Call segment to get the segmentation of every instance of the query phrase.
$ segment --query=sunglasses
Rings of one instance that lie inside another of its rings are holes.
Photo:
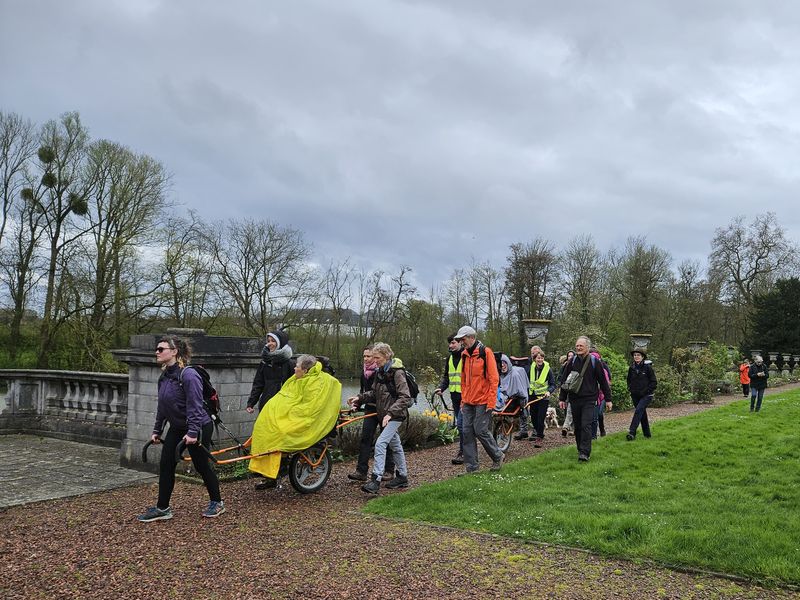
[[[174,348],[166,347],[161,347],[159,346],[155,348],[155,352],[159,354],[164,351],[171,350]]]

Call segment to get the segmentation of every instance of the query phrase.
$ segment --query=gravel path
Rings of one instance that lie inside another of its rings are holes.
[[[368,499],[346,476],[353,464],[336,464],[329,484],[319,493],[301,497],[287,485],[280,490],[255,491],[250,480],[223,484],[228,513],[215,520],[203,520],[199,513],[207,501],[203,487],[179,481],[173,499],[174,520],[147,524],[136,523],[134,515],[155,500],[156,486],[152,484],[10,508],[0,513],[0,526],[6,534],[0,544],[0,587],[7,598],[141,598],[149,596],[205,598],[508,598],[800,598],[793,590],[763,588],[710,575],[690,574],[651,565],[598,557],[582,551],[542,546],[494,536],[370,517],[358,511]],[[449,478],[461,471],[448,463],[453,453],[452,445],[410,454],[410,475],[414,484]],[[534,449],[531,443],[515,442],[509,453],[510,461],[574,441],[550,431],[543,450]],[[658,436],[658,421],[706,410],[713,406],[688,404],[652,410],[653,432]],[[626,429],[630,412],[606,416],[609,433]],[[737,396],[720,397],[714,406],[737,400]]]

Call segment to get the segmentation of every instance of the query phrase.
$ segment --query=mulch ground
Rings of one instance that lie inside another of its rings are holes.
[[[135,521],[135,515],[156,500],[156,485],[146,485],[17,507],[0,512],[0,526],[5,534],[0,542],[0,589],[6,598],[144,598],[468,598],[800,598],[796,591],[771,589],[710,575],[685,573],[649,564],[604,558],[581,551],[536,545],[488,535],[370,517],[359,513],[368,498],[346,476],[354,464],[338,463],[326,488],[315,494],[301,497],[287,483],[279,490],[254,491],[252,480],[222,484],[227,513],[213,521],[199,516],[207,501],[204,487],[179,481],[173,497],[174,520],[142,524]],[[451,446],[409,453],[411,485],[454,477],[462,468],[449,465],[455,448]],[[575,441],[550,430],[543,449],[534,449],[531,442],[514,442],[507,457],[511,461]],[[658,421],[712,408],[708,405],[687,404],[652,410],[653,434],[658,436]],[[605,416],[609,433],[626,429],[631,413],[615,413]],[[715,406],[736,400],[738,396],[718,397]],[[591,459],[602,460],[602,439]]]

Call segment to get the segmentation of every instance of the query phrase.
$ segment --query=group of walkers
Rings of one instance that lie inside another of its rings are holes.
[[[592,439],[606,434],[601,415],[613,407],[609,369],[587,336],[577,338],[574,351],[561,358],[560,374],[556,375],[539,346],[532,347],[530,359],[496,354],[478,339],[475,329],[466,325],[448,339],[449,353],[436,395],[449,392],[459,437],[459,450],[451,463],[464,466],[464,475],[479,471],[478,441],[491,460],[490,471],[500,471],[505,457],[491,432],[494,411],[518,411],[520,427],[515,439],[531,439],[536,447],[541,447],[545,436],[545,421],[551,398],[560,387],[558,404],[567,413],[562,434],[573,428],[580,463],[590,460]],[[214,425],[203,405],[203,383],[196,369],[187,369],[192,353],[186,341],[171,335],[160,339],[154,352],[163,372],[158,382],[158,401],[151,443],[163,444],[160,463],[158,501],[137,519],[143,522],[170,519],[173,515],[169,504],[175,481],[175,450],[182,440],[186,445],[195,468],[202,477],[210,499],[202,515],[211,519],[226,512],[217,478],[198,442],[209,448]],[[382,484],[390,490],[409,487],[408,467],[398,431],[414,401],[403,364],[387,343],[381,342],[364,347],[360,392],[347,400],[352,409],[365,410],[356,469],[347,478],[363,483],[362,491],[377,495]],[[321,370],[313,356],[304,355],[295,360],[284,331],[269,332],[246,409],[250,413],[262,410],[292,376],[298,379]],[[627,439],[633,440],[640,425],[644,436],[651,437],[647,411],[657,384],[654,371],[643,350],[634,350],[627,380],[635,408]],[[753,365],[749,376],[766,387],[766,370]],[[257,490],[276,486],[276,478],[267,476],[256,484]],[[762,388],[755,411],[761,407]],[[371,472],[368,460],[374,454]],[[378,427],[381,431],[373,444]]]
[[[761,355],[756,355],[752,364],[746,357],[739,366],[740,380],[744,397],[750,396],[750,412],[759,412],[761,408],[764,392],[767,386],[769,375],[769,371]]]

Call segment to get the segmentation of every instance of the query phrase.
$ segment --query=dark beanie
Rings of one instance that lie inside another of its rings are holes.
[[[278,348],[282,348],[288,344],[288,336],[284,330],[278,330],[269,333],[268,336],[272,338],[277,342]]]

